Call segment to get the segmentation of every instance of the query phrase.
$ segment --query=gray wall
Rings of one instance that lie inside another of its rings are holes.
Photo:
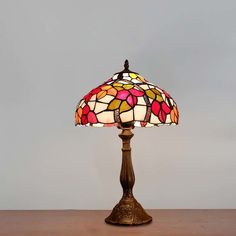
[[[121,158],[121,141],[118,136],[119,130],[115,128],[74,128],[74,109],[80,98],[91,89],[105,80],[114,73],[122,69],[124,59],[129,58],[132,69],[138,72],[150,81],[167,90],[175,98],[180,110],[180,126],[141,129],[135,128],[133,141],[133,160],[136,176],[135,195],[145,208],[236,208],[236,123],[235,118],[236,78],[236,2],[228,0],[223,1],[217,0],[103,1],[65,1],[37,0],[8,1],[0,0],[0,145],[0,209],[62,209],[66,208],[95,209],[111,209],[121,196],[119,177]]]

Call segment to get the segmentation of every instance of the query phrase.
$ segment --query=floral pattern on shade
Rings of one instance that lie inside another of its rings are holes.
[[[98,87],[92,90],[82,98],[76,108],[75,117],[75,125],[82,125],[98,127],[103,127],[118,126],[119,123],[134,122],[134,126],[139,127],[147,127],[164,125],[173,125],[178,124],[179,115],[176,103],[166,91],[145,80],[143,77],[136,73],[118,73]]]

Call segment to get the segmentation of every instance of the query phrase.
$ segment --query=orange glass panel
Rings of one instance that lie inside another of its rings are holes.
[[[111,89],[107,90],[107,94],[115,96],[117,94],[117,90],[114,88],[109,88]]]
[[[106,91],[100,91],[97,95],[97,99],[100,99],[106,96]]]
[[[82,115],[82,109],[83,108],[79,107],[78,112],[79,117],[83,116]]]
[[[104,91],[109,89],[113,87],[111,85],[107,85],[105,86],[104,86],[100,89],[104,90]]]

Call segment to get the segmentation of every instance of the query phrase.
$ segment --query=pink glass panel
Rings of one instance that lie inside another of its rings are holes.
[[[127,96],[128,98],[129,92],[126,90],[120,90],[117,95],[116,98],[122,100],[126,100]]]
[[[142,91],[140,91],[136,89],[133,88],[129,90],[132,95],[137,96],[143,96],[144,92]]]

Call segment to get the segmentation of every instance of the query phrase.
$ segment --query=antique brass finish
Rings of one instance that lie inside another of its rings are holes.
[[[132,126],[128,127],[121,126],[122,132],[118,135],[122,140],[123,145],[122,150],[122,162],[120,176],[120,182],[122,186],[123,190],[123,195],[121,199],[117,205],[113,209],[111,213],[105,220],[106,223],[120,225],[138,225],[148,223],[152,221],[152,217],[148,215],[142,207],[133,196],[132,189],[134,185],[135,179],[134,171],[132,166],[131,153],[130,140],[133,136],[133,133],[131,132]]]

